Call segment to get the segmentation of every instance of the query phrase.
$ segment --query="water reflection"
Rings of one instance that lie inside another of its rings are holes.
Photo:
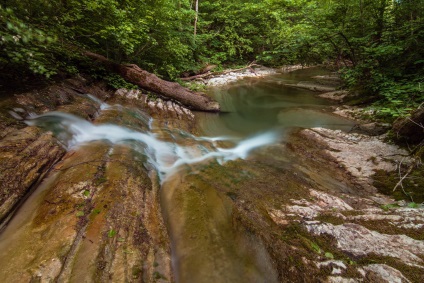
[[[201,129],[209,136],[225,133],[235,135],[242,137],[251,135],[261,131],[276,131],[285,132],[288,128],[299,127],[307,128],[318,127],[323,127],[333,129],[349,130],[353,125],[352,121],[333,115],[328,112],[328,106],[332,104],[327,100],[318,98],[314,92],[306,90],[288,87],[281,84],[282,82],[297,78],[296,75],[291,74],[269,77],[263,80],[251,79],[243,80],[240,84],[236,84],[226,88],[216,88],[211,90],[210,93],[214,98],[220,102],[223,113],[219,115],[213,115],[206,113],[199,113],[200,125]],[[320,72],[311,70],[311,72],[320,74]]]

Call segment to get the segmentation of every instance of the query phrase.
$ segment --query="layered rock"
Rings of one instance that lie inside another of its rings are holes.
[[[23,216],[24,225],[14,231],[6,230],[6,236],[13,237],[15,242],[2,247],[1,260],[3,268],[2,278],[9,282],[30,282],[31,280],[76,282],[117,281],[125,280],[129,281],[140,280],[147,282],[169,282],[172,278],[170,267],[169,244],[165,228],[161,219],[158,203],[158,186],[152,183],[136,154],[126,146],[111,146],[100,142],[96,142],[68,152],[63,161],[54,168],[54,173],[46,179],[43,195],[38,202],[31,198],[33,209]]]
[[[0,222],[4,222],[6,218],[16,206],[37,183],[64,154],[65,150],[59,145],[51,133],[43,133],[39,128],[33,127],[27,127],[23,129],[13,132],[0,141],[0,181],[1,185],[0,196]]]
[[[34,189],[37,184],[50,169],[65,153],[64,149],[53,136],[52,132],[45,132],[35,127],[27,127],[21,120],[35,115],[54,110],[75,114],[90,119],[94,118],[98,112],[100,106],[97,102],[81,94],[91,92],[97,94],[104,98],[109,95],[101,86],[88,84],[83,78],[67,80],[61,83],[27,93],[17,94],[2,103],[5,109],[9,108],[8,113],[15,120],[0,120],[0,126],[4,128],[5,132],[0,144],[0,180],[1,184],[0,191],[0,223],[4,222],[6,218],[31,189]]]
[[[155,172],[145,170],[145,157],[124,145],[112,145],[99,141],[71,149],[65,155],[65,149],[50,133],[35,127],[26,127],[15,119],[14,128],[0,142],[1,174],[2,182],[1,193],[2,201],[1,210],[2,216],[10,215],[12,209],[19,206],[19,214],[3,229],[0,240],[1,279],[10,282],[49,282],[53,281],[66,282],[130,281],[157,282],[169,282],[173,280],[170,261],[170,246],[159,203],[157,178]],[[21,94],[16,96],[19,105],[24,111],[13,111],[25,117],[53,110],[75,114],[88,120],[94,120],[98,123],[124,123],[131,121],[131,127],[140,131],[147,124],[140,120],[137,113],[127,113],[119,110],[119,106],[109,108],[101,101],[112,94],[100,86],[91,86],[83,80],[71,80],[33,93]],[[97,96],[87,96],[85,92],[91,92]],[[28,200],[23,202],[28,195]]]

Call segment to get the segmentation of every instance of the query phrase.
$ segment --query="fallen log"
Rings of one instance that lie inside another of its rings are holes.
[[[90,52],[83,52],[84,55],[100,63],[110,70],[117,73],[127,81],[147,90],[179,102],[188,108],[193,110],[215,112],[220,112],[220,104],[204,94],[205,93],[191,91],[177,83],[166,81],[161,79],[155,75],[144,70],[133,64],[118,64],[108,59],[101,55]]]

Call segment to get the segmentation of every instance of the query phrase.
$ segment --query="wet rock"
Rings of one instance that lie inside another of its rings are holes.
[[[328,210],[335,210],[340,211],[353,210],[353,208],[351,207],[341,199],[326,193],[310,189],[310,198],[315,200],[311,202],[305,199],[296,200],[292,199],[291,203],[295,205],[287,205],[285,208],[285,212],[272,209],[269,212],[272,219],[278,224],[288,224],[287,217],[300,217],[304,219],[309,220],[316,218],[321,212]],[[338,215],[342,217],[344,215]]]
[[[15,95],[17,101],[25,110],[39,114],[55,110],[61,107],[68,107],[71,109],[82,102],[87,102],[87,107],[90,108],[89,103],[93,104],[93,101],[83,95],[91,94],[103,100],[107,99],[110,95],[103,84],[99,83],[90,83],[80,76],[79,78],[69,79],[57,84],[52,85],[45,88],[25,93]],[[80,111],[83,116],[85,111]],[[96,111],[96,107],[94,107],[94,111]]]
[[[280,68],[280,70],[284,73],[286,72],[290,72],[302,69],[308,68],[307,66],[299,65],[287,65]]]
[[[339,91],[336,91],[326,92],[318,95],[319,97],[328,99],[333,100],[339,102],[343,102],[344,98],[349,94],[347,91],[343,90]]]
[[[53,137],[51,132],[44,133],[39,129],[35,127],[28,127],[21,130],[13,132],[0,141],[0,222],[1,224],[18,203],[29,191],[33,185],[49,171],[51,166],[57,162],[66,152],[57,142]]]
[[[194,120],[194,115],[190,110],[183,106],[171,101],[164,101],[161,99],[157,99],[154,101],[150,102],[149,100],[148,105],[152,111],[158,115],[158,117],[174,117],[180,120]]]
[[[290,222],[288,218],[287,220],[287,214],[283,211],[275,209],[268,209],[268,211],[267,211],[269,215],[274,222],[279,225],[288,225]],[[309,212],[303,213],[307,215],[311,215],[313,218],[316,214],[317,215],[313,210],[312,213],[308,211]]]
[[[232,206],[232,201],[209,184],[195,175],[188,175],[183,177],[175,176],[164,184],[161,190],[165,205],[164,210],[171,236],[175,240],[174,244],[176,279],[180,282],[221,282],[225,281],[232,282],[279,282],[271,258],[259,237],[245,229],[238,221],[234,224],[235,218]]]
[[[339,276],[330,276],[327,278],[327,282],[330,283],[356,283],[361,282],[364,280],[357,278],[359,279],[353,278],[346,278]]]
[[[205,84],[209,86],[219,86],[228,84],[234,82],[243,78],[252,77],[262,77],[274,74],[277,72],[274,69],[262,67],[260,68],[250,69],[246,69],[242,71],[236,72],[232,72],[221,75],[219,75],[204,81]]]
[[[89,119],[94,119],[98,113],[100,106],[98,98],[94,98],[86,95],[88,93],[94,94],[104,99],[110,95],[102,84],[91,84],[81,77],[71,79],[39,89],[10,96],[8,100],[2,102],[1,107],[9,107],[16,118],[11,121],[0,115],[0,128],[4,129],[0,143],[0,180],[1,184],[0,191],[0,223],[30,190],[33,185],[37,183],[64,154],[64,150],[50,132],[45,133],[34,127],[23,127],[22,119],[27,119],[34,115],[54,110],[74,114]]]
[[[268,212],[273,221],[281,225],[285,225],[294,219],[298,219],[300,217],[305,220],[312,220],[319,216],[323,212],[328,211],[332,211],[334,215],[338,217],[345,218],[342,214],[334,212],[336,211],[350,211],[354,209],[341,199],[335,196],[322,192],[316,190],[310,189],[309,199],[314,201],[309,201],[305,199],[296,200],[294,199],[290,200],[293,205],[286,205],[284,210],[270,209]]]
[[[332,73],[334,74],[327,75],[323,75],[313,76],[312,79],[325,81],[334,82],[338,83],[339,85],[342,81],[339,75]]]
[[[373,110],[364,111],[363,109],[358,107],[353,106],[341,105],[343,106],[339,106],[334,109],[333,113],[343,117],[351,119],[359,122],[360,123],[367,123],[369,122],[363,119],[364,114],[374,115],[375,114]]]
[[[186,178],[184,182],[176,182],[174,198],[182,202],[182,198],[177,197],[183,188],[189,192],[193,192],[198,198],[188,200],[187,205],[181,204],[176,205],[176,210],[186,210],[190,208],[190,215],[194,215],[192,220],[189,216],[180,217],[173,212],[173,218],[195,228],[200,226],[205,227],[205,238],[203,234],[191,240],[197,242],[201,249],[206,249],[205,245],[206,239],[210,239],[210,233],[237,231],[236,235],[248,234],[248,241],[240,245],[224,243],[225,252],[231,251],[231,247],[240,246],[238,254],[247,247],[250,255],[254,248],[261,258],[247,256],[253,260],[259,260],[258,266],[262,266],[266,263],[267,268],[274,269],[278,276],[278,282],[316,282],[325,278],[327,274],[321,271],[314,263],[317,259],[314,254],[305,249],[303,242],[304,235],[297,235],[302,229],[299,224],[294,224],[291,217],[286,216],[287,212],[284,208],[280,209],[281,205],[297,197],[307,195],[310,188],[302,177],[278,163],[269,164],[269,157],[255,157],[245,160],[238,160],[226,163],[221,166],[214,163],[199,169],[201,173]],[[213,220],[207,208],[218,204],[220,208],[212,211],[222,211],[218,214],[220,218],[224,215],[233,214],[225,225],[230,225],[231,230],[223,229],[223,224],[219,224],[220,230],[212,229],[208,223]],[[281,145],[258,151],[280,157],[284,149]],[[221,252],[222,248],[216,249],[214,243],[218,240],[226,238],[220,236],[207,247],[213,251],[202,255]],[[242,241],[247,236],[230,236],[229,239],[234,239],[238,242]],[[217,197],[211,198],[211,187],[221,193]],[[196,178],[201,183],[194,185],[196,189],[189,187]],[[271,257],[272,263],[264,262],[264,256]],[[192,245],[186,244],[194,254],[197,249],[193,249]],[[241,270],[238,268],[228,268],[226,265],[225,270]],[[267,280],[258,280],[254,282],[270,282],[271,278]],[[243,278],[248,278],[249,274],[242,274]],[[171,191],[167,188],[163,192],[168,193]],[[221,202],[225,204],[223,212]],[[234,281],[240,281],[239,275]],[[207,183],[207,190],[202,186]],[[198,217],[201,211],[203,217]],[[247,279],[242,281],[253,282]],[[239,264],[240,260],[235,261]]]
[[[140,99],[145,96],[141,91],[142,90],[134,89],[130,90],[130,89],[121,88],[121,89],[116,90],[115,95],[128,99],[136,99],[136,100]]]
[[[82,147],[67,154],[63,161],[55,167],[56,173],[46,179],[45,192],[39,196],[40,200],[27,203],[34,208],[26,210],[28,214],[20,216],[23,224],[18,230],[10,226],[5,232],[8,239],[14,238],[14,243],[5,246],[5,238],[1,242],[0,261],[3,267],[1,277],[8,282],[30,282],[30,280],[56,280],[60,282],[74,281],[79,282],[133,281],[156,282],[156,274],[161,274],[161,282],[170,282],[172,278],[170,263],[170,249],[165,227],[162,220],[158,203],[158,184],[152,184],[141,162],[135,160],[138,155],[126,146],[115,146],[111,149],[108,144],[97,142]]]
[[[373,122],[369,123],[356,124],[353,128],[352,128],[350,132],[363,134],[372,136],[376,136],[381,135],[385,133],[390,129],[390,125],[388,124]]]
[[[331,268],[331,274],[336,275],[343,273],[347,268],[346,264],[339,260],[327,260],[329,261],[319,262],[315,264],[320,268],[327,267]]]
[[[359,220],[366,221],[379,221],[384,223],[384,225],[391,226],[403,229],[413,229],[418,231],[423,230],[424,226],[424,209],[414,208],[394,208],[389,211],[385,211],[381,209],[375,209],[361,210],[361,214],[355,215],[347,216],[347,219],[351,221]]]
[[[395,258],[411,266],[417,272],[424,268],[422,259],[424,243],[421,236],[424,229],[423,208],[410,208],[396,207],[388,209],[384,206],[380,207],[380,203],[374,200],[379,197],[371,195],[367,198],[343,194],[339,198],[333,195],[310,189],[309,197],[302,199],[291,199],[289,204],[284,205],[281,209],[268,209],[268,214],[275,223],[286,228],[295,223],[301,223],[311,234],[320,236],[336,248],[355,261],[359,259],[376,256]],[[346,269],[334,264],[334,260],[322,262],[316,262],[317,266],[333,274],[327,278],[327,282],[348,282],[352,280],[356,282],[362,282],[364,278],[347,278],[333,275],[344,275]],[[359,267],[360,272],[367,282],[387,282],[372,275]],[[399,272],[396,278],[407,278]],[[385,201],[389,208],[394,201],[389,202]],[[354,203],[354,208],[346,203]],[[396,282],[410,282],[408,281],[392,281]],[[328,235],[335,241],[329,240]],[[412,276],[410,271],[407,276]]]
[[[63,162],[58,164],[55,168],[58,173],[50,175],[39,189],[45,191],[38,200],[35,194],[24,204],[30,207],[26,215],[22,216],[21,224],[18,229],[13,227],[13,221],[0,236],[7,237],[0,242],[2,253],[0,253],[0,261],[4,268],[1,275],[8,282],[30,282],[29,278],[48,276],[42,274],[44,263],[49,262],[59,257],[62,266],[61,271],[66,265],[67,259],[71,260],[72,251],[77,247],[83,237],[83,233],[78,233],[87,223],[85,216],[90,212],[91,203],[74,196],[79,194],[83,197],[86,190],[89,196],[96,188],[91,180],[97,171],[97,167],[102,165],[101,159],[107,151],[106,147],[93,144],[92,146],[83,148],[78,152],[69,152],[65,157]],[[10,238],[14,238],[14,242],[4,247],[4,243]],[[84,188],[78,185],[85,182]],[[48,245],[45,244],[48,238]]]
[[[161,98],[149,98],[139,90],[118,89],[115,93],[116,96],[126,99],[139,101],[141,107],[149,109],[150,113],[154,116],[160,118],[175,118],[179,120],[194,120],[194,115],[191,110],[183,106],[178,103],[171,100],[164,100]]]
[[[345,133],[338,130],[332,130],[321,128],[314,128],[301,131],[301,133],[304,137],[315,141],[322,144],[325,149],[324,151],[331,156],[353,176],[357,178],[360,183],[366,187],[373,190],[371,176],[378,170],[391,171],[396,170],[398,162],[406,163],[411,161],[407,152],[394,145],[391,145],[383,142],[380,137],[371,137],[366,135]]]
[[[394,283],[405,283],[410,282],[400,271],[389,266],[384,264],[371,264],[362,267],[358,269],[362,276],[369,282]]]
[[[42,263],[41,263],[37,270],[34,271],[34,274],[31,279],[31,282],[53,282],[57,277],[60,273],[62,267],[62,263],[60,259],[58,258],[54,258],[50,260]]]
[[[310,197],[311,195],[315,199],[315,203],[317,203],[317,205],[323,209],[336,209],[341,211],[352,210],[354,209],[351,206],[341,199],[340,198],[330,194],[311,189],[310,192]]]
[[[372,254],[383,256],[388,256],[397,258],[410,265],[415,266],[420,266],[424,268],[423,261],[421,257],[424,253],[424,241],[418,241],[404,235],[393,235],[381,234],[375,231],[372,231],[360,225],[350,223],[339,225],[334,225],[327,223],[322,223],[315,221],[305,222],[305,226],[308,231],[316,235],[329,235],[333,237],[337,243],[337,247],[347,253],[357,257],[363,257]]]
[[[336,91],[336,87],[329,85],[324,85],[317,82],[310,82],[306,81],[304,82],[300,82],[296,84],[284,84],[284,85],[292,87],[300,88],[318,92],[332,92]]]

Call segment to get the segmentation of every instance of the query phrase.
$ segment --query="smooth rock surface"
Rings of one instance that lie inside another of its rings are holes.
[[[362,257],[371,254],[394,257],[399,259],[408,264],[418,266],[424,268],[423,261],[420,256],[424,255],[424,241],[418,241],[404,235],[392,235],[382,234],[365,228],[365,227],[355,224],[349,223],[341,225],[334,225],[327,223],[312,222],[305,223],[306,229],[311,233],[318,235],[322,235],[324,234],[332,236],[336,240],[338,248],[355,256]]]

